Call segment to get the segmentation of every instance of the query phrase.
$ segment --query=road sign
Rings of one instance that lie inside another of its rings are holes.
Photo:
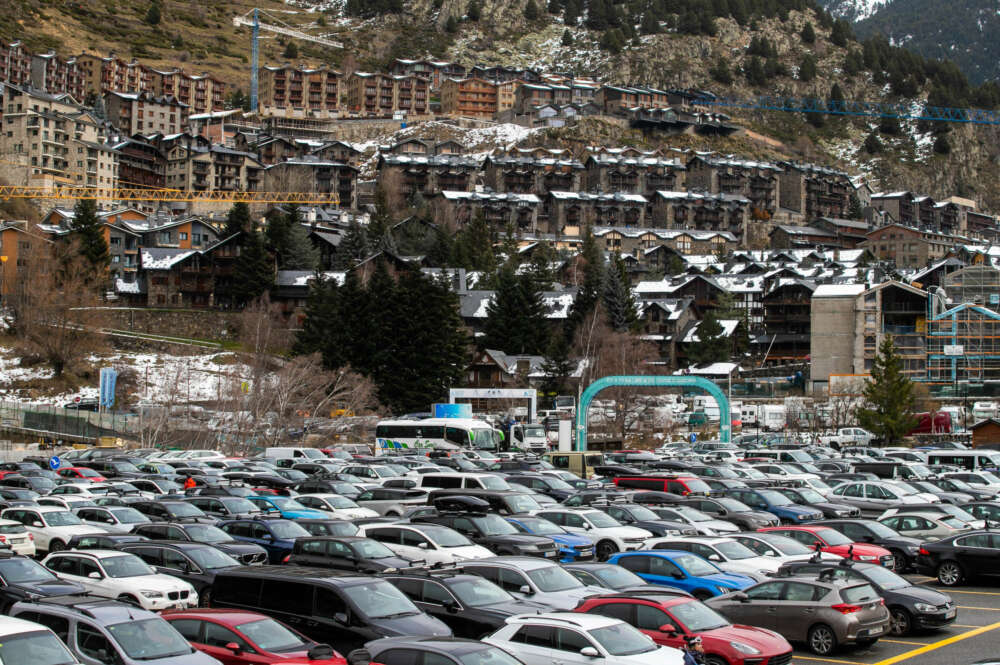
[[[53,471],[58,469],[61,464],[61,459],[57,456],[52,456],[49,460],[49,466]]]
[[[692,431],[689,435],[689,439],[690,443],[695,443],[697,439],[697,433],[693,432]]]

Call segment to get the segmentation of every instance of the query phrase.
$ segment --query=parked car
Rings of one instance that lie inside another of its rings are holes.
[[[916,571],[923,575],[936,576],[943,586],[953,587],[980,576],[993,578],[1000,575],[1000,534],[989,531],[974,531],[945,538],[933,543],[926,542],[921,545],[915,565]]]
[[[613,556],[609,561],[630,571],[649,583],[682,589],[699,599],[703,599],[745,588],[755,583],[754,579],[744,575],[725,572],[703,558],[689,552],[677,550],[651,550],[646,551],[621,553]]]
[[[55,596],[83,595],[87,591],[81,584],[61,579],[35,560],[22,556],[0,556],[0,612],[5,612],[15,603],[22,600]]]
[[[197,593],[200,603],[206,606],[210,604],[212,586],[218,572],[242,565],[237,560],[211,545],[192,542],[149,541],[140,543],[124,544],[118,548],[122,551],[135,554],[159,573],[167,574],[189,583]]]
[[[827,526],[811,525],[802,525],[794,526],[790,525],[781,527],[769,527],[759,531],[775,533],[794,539],[806,546],[822,552],[828,552],[858,561],[869,563],[877,563],[889,568],[895,568],[895,562],[892,553],[882,547],[865,543],[856,543],[838,531]]]
[[[101,527],[109,532],[116,533],[130,533],[137,525],[150,523],[149,518],[133,508],[121,506],[81,507],[74,512],[83,523]]]
[[[11,617],[1,616],[0,621],[0,663],[44,663],[54,665],[75,665],[77,662],[75,657],[53,631],[35,622]]]
[[[373,641],[365,645],[364,658],[387,665],[396,665],[400,662],[405,663],[423,663],[439,665],[466,665],[470,663],[479,663],[491,665],[523,665],[521,661],[504,650],[477,640],[453,638],[442,639],[435,637],[407,636],[408,637],[386,638]]]
[[[825,520],[816,525],[835,529],[854,542],[877,545],[886,549],[893,555],[893,569],[897,572],[901,572],[911,568],[919,550],[920,540],[903,535],[881,522],[873,520],[850,519],[852,520]]]
[[[565,528],[569,532],[590,537],[595,543],[595,554],[599,560],[604,560],[618,552],[634,551],[640,548],[645,541],[653,536],[649,530],[624,525],[606,513],[600,510],[584,508],[555,508],[537,510],[534,514]]]
[[[881,518],[879,522],[903,535],[924,540],[936,540],[972,530],[968,524],[948,515],[926,511],[920,512],[909,512]]]
[[[307,531],[293,521],[282,519],[243,519],[222,522],[217,526],[235,540],[257,545],[261,547],[267,552],[269,563],[281,563],[293,550],[294,542],[297,538],[310,535]]]
[[[733,538],[715,537],[693,537],[689,538],[668,537],[649,540],[644,546],[644,549],[655,550],[661,549],[687,551],[697,555],[711,562],[726,572],[741,574],[759,581],[764,577],[778,570],[780,563],[776,558],[761,556]]]
[[[336,537],[303,537],[296,539],[292,552],[284,561],[289,564],[305,566],[371,573],[389,569],[406,568],[423,562],[400,556],[378,541],[369,538],[356,536]]]
[[[195,542],[211,545],[226,553],[244,565],[260,565],[268,560],[268,551],[259,545],[236,540],[229,534],[212,524],[186,523],[154,523],[137,526],[132,533],[149,539],[182,542]]]
[[[782,564],[791,561],[807,559],[815,553],[815,549],[807,547],[800,542],[786,536],[773,533],[759,531],[733,534],[731,538],[754,552],[759,556],[770,557]],[[837,562],[843,558],[833,553],[821,552],[821,560]]]
[[[742,530],[751,531],[763,527],[777,525],[781,522],[776,516],[768,512],[754,510],[737,500],[727,497],[711,498],[697,498],[684,500],[681,504],[697,509],[715,518],[730,522]]]
[[[492,552],[484,547],[475,544],[462,534],[450,528],[436,524],[400,523],[374,523],[361,525],[358,534],[379,541],[400,556],[414,560],[423,560],[430,564],[452,564],[472,559],[488,558],[494,556]]]
[[[649,583],[634,573],[618,565],[602,562],[580,562],[562,566],[585,585],[592,587],[602,587],[608,590],[619,592],[626,592],[630,590],[647,590],[651,588]],[[681,595],[691,595],[686,592],[678,591]]]
[[[797,505],[787,496],[775,490],[760,488],[749,488],[727,490],[726,495],[746,505],[752,509],[773,514],[784,524],[798,524],[822,519],[823,513],[818,509]]]
[[[740,531],[740,527],[732,522],[716,519],[706,513],[687,505],[666,505],[646,504],[648,508],[660,518],[689,524],[700,534],[709,536],[726,535]]]
[[[542,536],[552,539],[557,545],[560,561],[569,562],[588,560],[594,558],[594,544],[593,540],[584,536],[572,534],[562,527],[542,517],[517,515],[505,518],[520,533]]]
[[[586,586],[566,570],[554,562],[532,557],[496,557],[488,559],[460,563],[457,567],[461,571],[478,575],[494,583],[518,599],[534,601],[555,610],[570,610],[586,596],[604,592],[600,587]]]
[[[63,508],[51,506],[25,506],[5,509],[0,515],[4,519],[21,523],[33,539],[37,550],[41,552],[56,552],[66,548],[66,544],[73,536],[106,531],[102,528],[84,524],[75,514]]]
[[[810,487],[793,488],[787,487],[778,487],[773,489],[797,504],[818,510],[827,518],[861,518],[861,513],[859,508],[845,504],[830,502],[824,495]]]
[[[362,507],[349,498],[336,494],[314,494],[310,495],[301,495],[295,498],[301,505],[327,513],[326,517],[331,517],[348,520],[378,517],[379,513],[369,508]]]

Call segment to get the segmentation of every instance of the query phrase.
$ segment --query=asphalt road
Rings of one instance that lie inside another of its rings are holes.
[[[950,594],[958,606],[958,615],[955,623],[943,629],[921,632],[901,637],[890,636],[882,639],[868,649],[842,647],[827,658],[817,657],[799,645],[792,661],[798,665],[896,665],[902,663],[917,665],[967,665],[989,658],[1000,659],[1000,584],[993,586],[989,578],[985,584],[978,582],[976,586],[964,586],[951,589],[941,587],[935,579],[917,575],[907,575],[913,584],[923,584]]]

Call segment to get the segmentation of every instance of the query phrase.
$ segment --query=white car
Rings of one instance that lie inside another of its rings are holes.
[[[658,646],[651,638],[630,625],[620,620],[589,613],[559,613],[520,615],[508,618],[504,626],[481,641],[514,654],[526,665],[682,665],[684,658],[682,652],[674,648]],[[543,640],[535,638],[538,633],[551,636]]]
[[[73,511],[82,507],[92,507],[96,506],[96,499],[101,497],[87,497],[71,495],[65,495],[61,496],[42,496],[35,501],[41,506],[62,508],[66,510]]]
[[[793,467],[778,463],[762,463],[758,464],[754,464],[753,468],[765,474],[768,478],[786,481],[800,481],[804,483],[808,480],[815,479],[820,479],[817,474],[807,473],[803,473]]]
[[[701,535],[714,536],[722,536],[739,532],[740,528],[731,522],[716,519],[705,513],[692,507],[675,504],[651,504],[647,506],[661,519],[683,522],[692,525]]]
[[[129,533],[138,525],[152,522],[148,517],[133,508],[125,506],[98,506],[77,508],[74,512],[84,523],[102,527],[112,533]]]
[[[751,549],[733,538],[719,537],[682,537],[668,536],[647,541],[643,548],[651,550],[664,549],[688,551],[710,561],[726,572],[746,575],[758,581],[763,581],[769,574],[777,572],[782,562],[777,559],[759,555]]]
[[[572,533],[586,536],[595,542],[595,552],[598,560],[605,560],[617,552],[632,551],[640,549],[647,540],[653,537],[652,533],[644,529],[624,525],[603,511],[594,509],[554,508],[546,508],[532,513],[551,521]]]
[[[158,573],[136,555],[112,550],[74,550],[50,554],[41,562],[60,578],[81,584],[93,595],[120,600],[153,611],[194,607],[198,605],[198,596],[191,584],[173,576]]]
[[[941,503],[941,498],[935,494],[921,491],[904,481],[898,480],[887,480],[883,482],[889,483],[898,488],[904,495],[917,497],[926,503]]]
[[[225,459],[225,455],[218,451],[203,449],[192,449],[190,450],[185,450],[169,451],[158,458],[163,461],[176,460],[187,460],[191,461],[215,459]]]
[[[350,499],[337,494],[307,494],[294,497],[298,502],[306,507],[330,513],[333,517],[348,520],[379,517],[379,513],[369,508],[362,507]]]
[[[12,617],[0,616],[0,663],[48,663],[62,665],[77,665],[78,661],[51,629],[38,623]]]
[[[447,527],[431,524],[396,524],[374,523],[360,526],[358,534],[379,541],[401,556],[415,561],[422,560],[428,565],[439,564],[453,564],[468,560],[489,558],[495,556],[490,550],[473,543],[461,533]]]
[[[760,557],[772,558],[781,565],[788,562],[807,560],[816,554],[814,550],[795,540],[779,534],[764,532],[735,533],[732,538],[751,550]],[[842,560],[841,556],[827,552],[821,552],[820,557],[823,562],[838,562]]]
[[[5,509],[0,515],[4,519],[21,523],[32,536],[37,550],[41,552],[55,552],[65,549],[72,536],[108,532],[101,527],[84,524],[76,515],[64,508],[52,506],[25,506]]]
[[[34,556],[36,553],[36,549],[33,536],[27,530],[24,525],[19,522],[7,519],[0,519],[0,544],[8,546],[16,554],[26,556]]]

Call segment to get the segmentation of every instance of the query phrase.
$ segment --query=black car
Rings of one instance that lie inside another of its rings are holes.
[[[776,516],[769,512],[753,510],[738,500],[726,497],[698,497],[681,500],[679,505],[686,505],[708,514],[715,518],[730,522],[738,526],[743,530],[752,531],[768,526],[778,526],[781,522]]]
[[[357,535],[359,529],[357,524],[367,520],[361,520],[349,521],[341,519],[312,518],[310,519],[297,519],[295,522],[313,536],[333,536],[340,537]],[[372,522],[382,518],[372,518]]]
[[[122,479],[127,478],[139,477],[144,474],[140,469],[130,462],[126,460],[116,459],[92,459],[79,462],[79,466],[90,468],[99,473],[104,477],[109,479],[114,478],[118,478]]]
[[[603,505],[598,504],[594,507],[603,511],[625,525],[639,528],[649,531],[655,536],[659,537],[675,535],[697,535],[698,531],[688,524],[682,522],[663,519],[650,509],[642,505],[631,503]]]
[[[48,493],[57,486],[56,482],[48,478],[32,476],[12,475],[8,475],[0,480],[0,484],[8,488],[15,488],[34,491],[41,494]]]
[[[374,573],[389,569],[405,568],[424,563],[400,556],[378,541],[360,536],[346,536],[340,537],[319,536],[315,537],[301,537],[295,541],[292,552],[287,560],[288,564],[369,573]]]
[[[344,480],[339,480],[328,478],[312,479],[303,481],[295,485],[295,490],[302,494],[338,494],[354,500],[361,494],[363,490],[355,484]]]
[[[907,635],[917,630],[943,627],[955,622],[957,615],[956,604],[948,595],[922,585],[914,585],[904,578],[880,565],[859,563],[845,559],[838,563],[807,561],[788,562],[780,567],[777,576],[829,575],[834,579],[838,578],[863,580],[871,584],[883,599],[890,612],[890,630],[895,635]]]
[[[488,663],[492,665],[521,665],[521,661],[498,648],[484,642],[469,639],[426,637],[400,637],[380,639],[367,644],[366,648],[348,656],[348,665],[367,665],[371,662],[384,662],[393,665],[416,663],[439,665],[464,665],[468,663]]]
[[[214,524],[216,520],[208,516],[194,505],[180,500],[159,500],[157,501],[144,501],[133,503],[131,507],[148,516],[151,520],[159,521],[199,523]]]
[[[455,496],[438,498],[433,503],[437,512],[433,515],[424,515],[410,518],[412,522],[437,524],[448,527],[464,535],[473,542],[486,548],[498,555],[513,555],[534,556],[555,559],[558,555],[558,546],[551,538],[522,533],[500,515],[485,512],[490,506],[489,502],[473,497]]]
[[[259,516],[262,511],[254,504],[241,496],[224,495],[208,496],[199,494],[184,500],[197,507],[208,516],[218,519],[233,519],[251,516]]]
[[[850,520],[840,520],[826,520],[814,523],[818,526],[825,526],[835,529],[854,542],[865,543],[877,545],[889,550],[894,556],[894,568],[898,573],[912,568],[922,541],[902,535],[893,529],[875,520],[854,519]]]
[[[71,537],[66,546],[67,549],[118,549],[120,545],[130,543],[149,541],[148,537],[131,533],[126,534],[98,533],[93,534],[82,534]]]
[[[0,487],[0,500],[11,502],[16,501],[30,502],[34,503],[41,496],[39,493],[29,489],[16,488],[12,487]]]
[[[995,577],[1000,575],[1000,533],[984,530],[978,530],[947,537],[935,542],[925,542],[921,544],[915,564],[916,571],[923,575],[936,576],[942,585],[952,587],[979,576]]]
[[[824,517],[832,519],[841,518],[861,518],[861,513],[859,508],[850,505],[831,502],[814,489],[807,487],[798,488],[778,487],[774,489],[795,503],[800,505],[818,510],[823,513]]]
[[[936,496],[944,503],[950,503],[956,505],[961,505],[972,501],[977,498],[971,494],[963,491],[952,491],[946,490],[934,483],[922,480],[907,479],[907,484],[920,492],[932,494]]]
[[[27,557],[11,555],[8,551],[0,555],[0,612],[6,613],[14,603],[32,598],[56,596],[86,594],[86,589],[77,583],[60,579],[41,564]]]
[[[390,582],[369,576],[351,575],[310,567],[284,566],[226,569],[216,576],[212,601],[212,607],[246,610],[264,613],[295,628],[316,642],[336,645],[339,651],[347,653],[369,641],[384,637],[419,635],[451,637],[451,630],[439,620],[424,613]]]
[[[585,585],[596,587],[603,587],[616,592],[640,592],[651,588],[668,593],[676,592],[683,595],[691,595],[687,592],[660,586],[651,587],[648,583],[636,574],[618,565],[600,562],[582,562],[565,564],[564,568]]]
[[[550,611],[548,606],[515,598],[509,593],[495,584],[477,575],[448,571],[440,572],[407,574],[403,573],[392,573],[382,576],[407,596],[418,608],[448,625],[457,637],[479,638],[502,627],[508,617],[520,614]]]
[[[148,564],[155,567],[158,573],[167,574],[188,582],[194,587],[199,596],[200,605],[207,607],[210,603],[212,587],[218,574],[223,571],[242,567],[238,561],[219,549],[210,545],[192,542],[148,541],[139,543],[128,543],[121,545],[116,549],[136,555]]]
[[[223,551],[241,563],[247,565],[256,565],[265,563],[268,558],[268,551],[256,544],[237,541],[224,531],[213,525],[194,523],[153,523],[140,526],[133,530],[133,534],[140,535],[150,539],[179,542],[193,542],[211,545]]]
[[[714,478],[704,477],[700,479],[711,489],[713,495],[724,495],[726,491],[736,489],[743,489],[757,486],[766,481],[744,480],[740,479]]]
[[[970,495],[973,501],[989,501],[994,500],[997,496],[996,491],[983,486],[976,486],[956,478],[931,478],[924,481],[926,483],[945,491]]]
[[[587,506],[619,500],[625,500],[631,493],[619,489],[614,486],[608,486],[596,489],[586,489],[577,492],[562,502],[565,507],[576,507]]]
[[[977,518],[988,522],[988,526],[996,527],[1000,522],[1000,503],[989,501],[977,501],[962,505],[961,508]]]
[[[557,477],[524,471],[522,472],[512,472],[506,476],[507,482],[516,486],[518,485],[530,488],[542,494],[549,496],[558,501],[562,501],[576,493],[576,489],[565,481]]]

